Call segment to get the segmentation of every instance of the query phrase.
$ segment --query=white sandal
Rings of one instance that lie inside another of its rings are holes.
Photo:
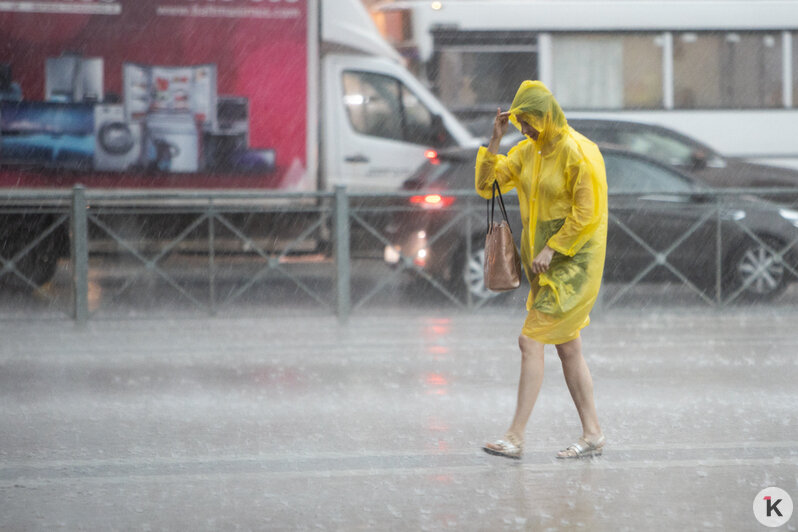
[[[578,442],[572,444],[564,450],[559,451],[556,457],[559,459],[575,459],[598,456],[602,454],[605,442],[605,438],[603,435],[595,442],[591,442],[581,437]]]
[[[497,456],[501,456],[513,459],[520,459],[523,452],[523,440],[508,432],[503,438],[491,443],[485,444],[482,448],[486,453]]]

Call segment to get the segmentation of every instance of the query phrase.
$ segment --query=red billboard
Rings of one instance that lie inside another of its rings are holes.
[[[308,17],[306,0],[224,0],[62,0],[9,2],[0,0],[0,186],[28,187],[84,185],[107,188],[305,188],[312,177],[307,175],[307,127]]]

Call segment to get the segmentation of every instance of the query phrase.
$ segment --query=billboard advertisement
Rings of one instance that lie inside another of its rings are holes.
[[[105,188],[241,188],[302,189],[314,186],[308,173],[307,136],[308,11],[306,0],[229,0],[222,2],[207,0],[31,0],[16,2],[0,1],[0,186],[66,187],[76,183]]]

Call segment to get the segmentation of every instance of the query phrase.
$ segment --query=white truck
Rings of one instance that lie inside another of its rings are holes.
[[[185,190],[226,190],[325,191],[342,184],[356,191],[395,191],[410,172],[436,149],[478,142],[404,66],[400,55],[384,41],[359,0],[28,0],[0,2],[0,189],[62,189],[81,184],[90,189]],[[14,266],[39,284],[54,273],[55,258],[69,250],[66,226],[53,231]],[[49,215],[0,213],[0,255],[6,262],[24,249],[31,234],[53,222]],[[142,238],[170,238],[180,224],[166,216],[137,226]],[[273,231],[275,226],[265,219],[249,226]],[[119,217],[120,232],[132,218]]]

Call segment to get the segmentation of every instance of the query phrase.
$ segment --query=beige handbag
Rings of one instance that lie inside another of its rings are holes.
[[[492,198],[488,206],[488,226],[485,245],[484,281],[487,288],[493,291],[506,291],[520,287],[521,273],[521,265],[520,256],[516,247],[508,221],[505,207],[498,182],[494,180]],[[494,222],[495,203],[497,196],[502,214],[504,219],[499,223]]]

